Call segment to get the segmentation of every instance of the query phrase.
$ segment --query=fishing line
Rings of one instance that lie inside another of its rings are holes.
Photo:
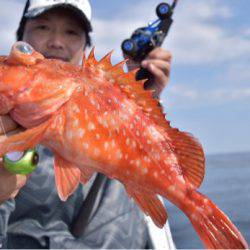
[[[5,137],[7,137],[5,128],[2,120],[2,116],[0,116],[0,121],[3,132]]]

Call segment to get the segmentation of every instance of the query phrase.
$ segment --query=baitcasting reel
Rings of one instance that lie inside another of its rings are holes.
[[[161,3],[157,6],[156,11],[158,18],[157,20],[149,24],[148,26],[136,29],[132,34],[131,38],[127,39],[123,41],[121,47],[123,52],[131,59],[135,61],[140,62],[156,47],[161,46],[164,40],[167,35],[173,20],[172,18],[173,12],[178,0],[174,0],[171,6],[167,3]],[[145,72],[146,70],[141,69],[138,73],[136,78],[139,80],[148,78],[150,72]]]

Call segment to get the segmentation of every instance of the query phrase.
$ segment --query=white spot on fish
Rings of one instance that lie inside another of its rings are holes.
[[[96,101],[92,98],[90,98],[90,103],[94,106],[96,106]]]
[[[128,154],[125,154],[125,160],[129,159],[128,158]]]
[[[174,185],[170,185],[167,189],[168,192],[170,193],[174,193],[176,191],[176,187]]]
[[[130,129],[134,129],[134,125],[132,124],[130,124]]]
[[[79,107],[76,105],[73,106],[73,110],[75,113],[79,113],[80,111]]]
[[[67,130],[66,134],[67,132],[67,137],[68,139],[72,139],[73,138],[73,134],[72,130],[68,129],[70,130]]]
[[[139,167],[140,167],[141,163],[141,161],[142,160],[138,159],[136,161],[136,166]]]
[[[126,130],[124,127],[122,130],[123,136],[126,136],[127,135]]]
[[[150,163],[150,161],[151,161],[149,157],[145,156],[144,157],[144,161],[148,163]]]
[[[138,144],[134,141],[132,141],[132,148],[135,149],[137,145]]]
[[[116,144],[114,139],[113,141],[112,139],[111,144],[111,146],[114,148]]]
[[[151,140],[147,140],[147,144],[150,145],[152,144]]]
[[[156,160],[160,160],[160,154],[157,152],[156,151],[154,155]]]
[[[165,139],[163,135],[153,126],[149,126],[147,129],[149,135],[157,141],[164,141]]]
[[[73,122],[73,126],[76,127],[78,127],[79,123],[79,120],[77,119],[76,118]]]
[[[90,122],[88,125],[88,130],[91,131],[95,130],[95,127],[94,123]]]
[[[158,172],[156,170],[153,174],[155,178],[158,178]]]
[[[89,144],[85,142],[83,144],[83,148],[87,150],[89,148]]]
[[[83,137],[84,133],[85,135],[85,130],[83,129],[79,129],[78,132],[80,137]]]
[[[126,140],[126,145],[129,146],[130,144],[130,139],[128,137]]]
[[[111,124],[114,125],[117,123],[115,121],[112,117],[111,122]]]
[[[185,180],[184,180],[183,176],[179,175],[178,174],[177,179],[183,184],[185,184]]]
[[[140,119],[140,118],[137,114],[135,117],[136,122],[137,121],[141,120]]]
[[[190,217],[192,220],[197,221],[198,219],[198,218],[195,213],[192,213]]]
[[[107,150],[108,150],[109,147],[109,143],[106,141],[104,144],[104,149]]]
[[[123,155],[121,151],[122,150],[118,150],[116,154],[117,159],[121,160]]]
[[[134,160],[130,160],[129,164],[133,165],[134,164]]]
[[[108,99],[108,103],[111,104],[112,102],[112,100],[110,99]]]
[[[87,119],[88,121],[89,116],[88,115],[88,110],[86,108],[84,111],[86,121]]]
[[[97,148],[94,149],[94,154],[95,156],[99,156],[100,154],[100,150]]]
[[[96,133],[98,134],[95,135],[97,140],[101,139],[100,138],[100,134]]]
[[[144,167],[143,169],[142,167],[142,172],[145,176],[148,172],[148,168]]]

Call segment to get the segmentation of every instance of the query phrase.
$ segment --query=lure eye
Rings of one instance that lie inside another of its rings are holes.
[[[22,53],[27,54],[25,55],[30,55],[32,54],[34,50],[33,50],[32,46],[24,42],[18,42],[15,47],[16,49]]]

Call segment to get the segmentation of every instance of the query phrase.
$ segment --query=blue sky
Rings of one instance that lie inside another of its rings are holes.
[[[162,94],[162,99],[167,116],[173,126],[192,133],[201,141],[206,153],[250,151],[250,22],[250,5],[249,0],[180,0],[174,15],[174,23],[163,47],[171,51],[173,55],[173,62],[169,84]],[[93,11],[93,20],[94,32],[93,37],[98,59],[109,51],[115,49],[112,62],[116,63],[121,60],[120,43],[126,38],[137,28],[145,25],[156,18],[155,13],[155,8],[160,1],[152,0],[122,1],[108,0],[104,1],[98,0],[91,0]],[[10,0],[6,1],[0,0],[1,42],[0,53],[7,54],[14,40],[14,35],[25,0]]]

